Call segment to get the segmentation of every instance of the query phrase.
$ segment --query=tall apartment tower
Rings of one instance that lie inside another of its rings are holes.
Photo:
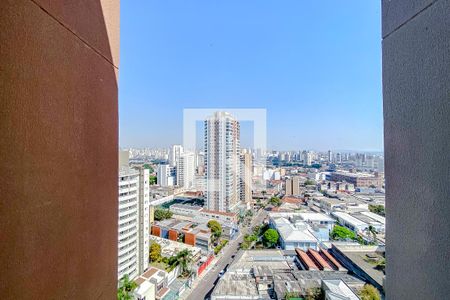
[[[119,193],[118,206],[119,210],[118,229],[118,279],[121,279],[124,275],[128,275],[131,280],[148,268],[150,210],[149,205],[149,170],[143,168],[135,169],[128,167],[128,152],[122,151],[119,154],[119,168],[118,185]]]
[[[183,153],[183,146],[181,145],[173,145],[169,156],[169,162],[170,166],[175,167],[180,157]]]
[[[150,174],[149,169],[142,168],[136,168],[139,172],[139,203],[138,207],[139,211],[138,218],[139,216],[139,251],[138,256],[139,260],[138,262],[139,274],[141,274],[148,268],[149,262],[149,258],[148,260],[150,242],[149,238],[150,232],[150,189],[149,178]]]
[[[240,203],[240,125],[238,121],[233,118],[231,114],[224,112],[216,112],[204,122],[205,128],[205,162],[206,194],[206,205],[207,209],[220,211],[224,212],[233,210]]]
[[[246,203],[249,209],[252,198],[252,178],[253,172],[252,154],[250,153],[243,153],[245,154],[241,154],[241,174],[240,181],[241,179],[240,193],[241,197],[240,198],[241,202]]]
[[[328,153],[328,161],[329,163],[333,162],[333,154],[331,150],[329,150]]]
[[[163,187],[172,186],[174,185],[174,180],[172,176],[171,175],[171,169],[170,165],[158,165],[157,172],[157,184]]]
[[[177,184],[179,187],[183,187],[187,189],[194,187],[195,171],[195,153],[184,153],[180,155],[180,156],[177,162]]]
[[[303,159],[304,165],[309,166],[312,164],[312,153],[309,151],[304,151],[303,154]]]
[[[297,176],[295,176],[289,179],[286,179],[285,188],[285,195],[289,196],[292,195],[299,195],[300,193],[300,178]]]

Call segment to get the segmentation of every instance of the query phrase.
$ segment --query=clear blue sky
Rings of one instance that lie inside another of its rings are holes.
[[[166,147],[175,143],[182,143],[182,117],[184,108],[208,108],[221,107],[244,108],[267,108],[268,148],[282,150],[317,149],[383,150],[381,66],[380,0],[313,1],[301,0],[284,1],[244,0],[203,1],[189,0],[131,0],[121,2],[121,52],[119,89],[120,147]]]

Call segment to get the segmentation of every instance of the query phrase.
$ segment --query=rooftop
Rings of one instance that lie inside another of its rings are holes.
[[[309,231],[308,225],[304,222],[298,221],[294,224],[287,219],[283,217],[279,218],[274,218],[273,221],[279,233],[283,240],[287,242],[292,241],[304,241],[317,242],[317,238]]]
[[[351,290],[347,284],[341,280],[323,280],[323,286],[327,294],[328,299],[333,300],[359,300],[360,298]]]
[[[352,224],[356,226],[365,226],[368,224],[354,217],[347,213],[343,212],[332,212],[333,215],[344,220],[345,221]]]
[[[259,295],[258,290],[256,285],[256,281],[254,277],[248,274],[242,274],[226,273],[218,282],[212,294],[217,299],[230,299],[227,297],[234,296],[241,296],[239,297],[251,296],[255,297]],[[223,298],[219,297],[222,296]]]

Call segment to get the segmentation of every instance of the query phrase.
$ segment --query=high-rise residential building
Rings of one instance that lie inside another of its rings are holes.
[[[205,167],[206,189],[206,207],[210,210],[215,210],[224,212],[233,210],[240,203],[240,124],[231,114],[224,112],[216,112],[204,122],[205,130]]]
[[[285,194],[289,196],[290,195],[300,195],[300,177],[296,176],[293,177],[289,179],[286,179],[285,186]]]
[[[175,167],[181,155],[182,153],[183,155],[183,146],[181,145],[173,145],[171,151],[170,150],[169,162],[170,166]]]
[[[142,168],[136,168],[139,172],[139,227],[139,255],[138,253],[139,260],[138,264],[139,268],[139,274],[141,274],[148,268],[149,262],[149,258],[148,260],[150,242],[149,238],[150,230],[150,189],[149,178],[150,174],[149,169]]]
[[[290,179],[286,179],[285,184],[285,195],[289,196],[292,195],[292,180]]]
[[[329,150],[328,153],[328,161],[329,163],[333,162],[333,154],[331,150]]]
[[[250,153],[243,153],[245,154],[241,154],[241,174],[240,181],[241,179],[240,193],[241,197],[240,198],[241,202],[246,203],[248,208],[250,207],[250,204],[252,200],[252,177],[253,173],[252,154]]]
[[[124,275],[128,275],[132,279],[145,271],[148,267],[149,243],[149,237],[150,231],[149,227],[150,219],[149,194],[149,170],[144,168],[130,168],[128,165],[128,152],[122,151],[119,154],[119,176],[118,181],[119,195],[118,244],[118,279],[121,279]]]
[[[181,154],[177,162],[177,184],[179,187],[183,187],[187,189],[194,187],[195,173],[195,153],[186,152],[186,153]]]
[[[121,279],[125,274],[131,278],[135,278],[139,273],[139,249],[139,180],[139,171],[128,167],[128,156],[122,151],[119,156],[119,176],[118,180],[119,190],[119,195],[118,246],[118,279]]]
[[[304,165],[309,166],[312,164],[312,160],[313,154],[309,151],[304,151],[303,154],[303,159]]]
[[[157,172],[157,184],[163,187],[172,186],[174,185],[174,179],[171,173],[171,169],[170,165],[166,165],[158,165]]]

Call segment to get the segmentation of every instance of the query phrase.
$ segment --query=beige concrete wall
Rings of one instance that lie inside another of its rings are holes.
[[[116,298],[117,254],[117,190],[118,112],[117,80],[119,47],[119,1],[72,0],[1,0],[0,5],[0,235],[1,252],[0,293],[2,299],[112,299]]]

